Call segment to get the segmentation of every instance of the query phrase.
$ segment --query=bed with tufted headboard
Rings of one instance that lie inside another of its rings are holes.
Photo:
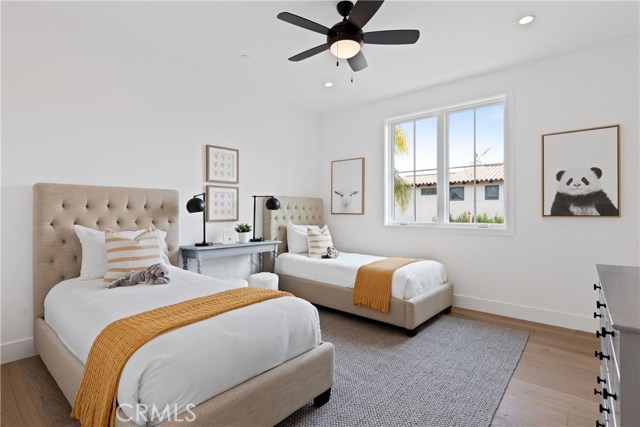
[[[352,304],[352,288],[343,287],[291,275],[279,274],[280,289],[290,292],[299,297],[318,305],[331,308],[405,328],[410,336],[415,335],[417,327],[441,312],[450,312],[453,302],[453,287],[451,283],[447,282],[435,288],[408,299],[391,298],[389,314]],[[275,211],[263,209],[263,234],[266,239],[282,241],[278,253],[282,254],[287,251],[286,225],[290,221],[295,224],[323,226],[325,224],[323,212],[323,200],[319,198],[276,196],[280,202],[280,209]]]
[[[167,232],[166,240],[170,262],[174,265],[178,264],[178,240],[179,196],[176,190],[111,187],[39,183],[33,189],[33,305],[35,318],[34,341],[40,356],[69,402],[73,403],[82,378],[84,366],[61,341],[55,331],[45,322],[44,301],[50,290],[61,281],[79,276],[80,272],[82,248],[74,230],[75,224],[98,229],[110,228],[116,230],[139,230],[152,225]],[[315,397],[315,404],[321,404],[328,400],[334,373],[334,351],[331,343],[322,343],[316,347],[199,404],[191,410],[195,417],[190,426],[241,425],[274,425]],[[134,426],[131,422],[123,422],[116,416],[116,426]],[[168,420],[158,425],[179,425]]]
[[[273,211],[264,209],[263,224],[263,233],[265,238],[269,240],[276,240],[281,242],[278,248],[278,253],[284,253],[288,250],[286,228],[289,221],[298,224],[303,224],[323,226],[325,224],[323,210],[323,200],[320,198],[296,197],[284,197],[278,196],[277,198],[280,202],[280,209]]]
[[[90,228],[101,229],[107,228],[118,231],[143,229],[152,226],[167,232],[166,242],[171,263],[176,266],[178,262],[178,192],[173,190],[109,187],[39,183],[34,185],[33,238],[33,302],[34,314],[36,318],[44,316],[44,300],[50,289],[60,281],[80,275],[82,248],[74,230],[76,224]]]

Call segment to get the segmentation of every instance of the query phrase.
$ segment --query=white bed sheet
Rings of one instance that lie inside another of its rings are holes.
[[[305,254],[283,253],[278,256],[275,269],[276,273],[310,280],[349,288],[353,288],[358,270],[361,266],[385,258],[371,255],[341,252],[336,259],[324,259],[312,258]],[[447,273],[444,265],[436,261],[425,260],[406,265],[396,270],[393,275],[391,296],[400,299],[407,300],[437,287],[447,282]]]
[[[183,327],[160,336],[141,347],[124,366],[118,389],[118,401],[125,414],[141,425],[146,424],[143,417],[135,419],[136,411],[149,418],[149,425],[157,425],[164,417],[152,414],[151,405],[155,404],[160,415],[167,404],[173,409],[176,404],[178,413],[187,409],[187,404],[196,405],[212,397],[319,345],[321,338],[318,312],[311,304],[299,298],[281,297],[227,312],[206,320]],[[45,299],[45,319],[66,346],[82,363],[86,362],[92,343],[103,328],[115,320],[162,306],[238,287],[238,285],[170,267],[171,282],[167,285],[143,285],[107,289],[101,279],[87,280],[71,279],[60,283],[51,290]],[[135,407],[138,403],[148,405],[148,414]]]

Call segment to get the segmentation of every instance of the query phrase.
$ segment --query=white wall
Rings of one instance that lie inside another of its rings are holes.
[[[432,258],[441,261],[446,265],[455,289],[455,305],[473,309],[572,328],[593,330],[594,293],[591,285],[597,280],[594,263],[639,265],[639,198],[638,194],[639,122],[639,45],[637,36],[606,43],[570,53],[398,96],[349,110],[334,112],[322,118],[322,159],[325,166],[333,160],[362,156],[366,157],[365,200],[365,216],[327,215],[334,242],[339,250],[390,255]],[[384,203],[384,119],[506,93],[513,93],[512,128],[514,157],[515,211],[515,232],[513,236],[473,235],[426,229],[387,227],[383,225]],[[618,218],[542,218],[541,213],[541,134],[611,124],[621,124],[621,166],[622,216]],[[329,204],[329,167],[323,167],[323,198]]]
[[[179,190],[181,207],[194,194],[202,192],[205,184],[204,145],[211,144],[240,149],[240,221],[252,223],[252,194],[318,195],[320,185],[299,177],[316,175],[315,164],[300,159],[318,154],[319,117],[260,94],[229,85],[212,74],[149,51],[140,50],[116,39],[106,38],[79,23],[73,26],[61,25],[50,17],[34,14],[34,9],[3,5],[2,38],[2,263],[1,280],[2,362],[32,355],[32,292],[31,251],[32,185],[36,182],[51,182],[119,186],[169,188]],[[182,209],[180,213],[180,244],[190,244],[201,240],[201,217]],[[248,258],[211,263],[204,272],[220,277],[246,276],[249,271]],[[208,223],[208,239],[220,241],[223,229],[231,229],[235,223]],[[260,211],[257,229],[261,231]]]
[[[638,39],[627,38],[568,54],[419,91],[320,117],[243,88],[231,87],[211,73],[111,38],[103,37],[83,25],[61,25],[45,15],[12,13],[11,4],[2,4],[2,149],[1,336],[3,362],[32,354],[31,249],[31,186],[38,181],[103,185],[175,188],[181,193],[181,206],[204,186],[204,144],[216,144],[240,149],[240,221],[251,222],[251,194],[322,196],[329,211],[330,160],[366,156],[366,204],[364,216],[327,216],[337,247],[342,250],[433,258],[445,262],[456,291],[456,305],[562,326],[591,330],[594,293],[589,286],[595,281],[594,263],[638,264],[639,203],[638,188],[639,102]],[[384,119],[502,93],[513,93],[513,127],[515,167],[515,234],[511,236],[485,236],[383,226],[383,130]],[[540,134],[617,123],[622,124],[621,159],[622,189],[622,218],[541,218]],[[181,245],[200,240],[200,217],[181,211]],[[244,258],[210,265],[206,272],[223,277],[246,274],[248,266]],[[219,240],[223,229],[233,225],[209,224],[209,239]],[[318,157],[322,160],[315,164],[300,159]],[[316,175],[318,180],[300,179]]]

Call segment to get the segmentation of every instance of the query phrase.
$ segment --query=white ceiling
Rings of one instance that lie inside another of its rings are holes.
[[[157,51],[176,59],[209,70],[212,79],[225,79],[232,85],[248,87],[319,113],[350,107],[393,95],[571,50],[639,32],[639,3],[635,1],[530,1],[526,2],[504,1],[386,1],[364,31],[419,28],[421,36],[417,44],[408,46],[365,45],[363,49],[369,64],[367,69],[354,74],[354,83],[350,83],[351,72],[346,62],[337,67],[331,54],[326,52],[298,63],[290,62],[286,58],[324,42],[324,36],[275,19],[279,12],[288,11],[329,27],[341,20],[335,9],[336,1],[224,1],[202,2],[101,2],[35,3],[47,14],[63,21],[68,30],[75,25],[106,32],[109,36],[140,47]],[[531,25],[521,26],[516,20],[526,14],[534,14],[538,17]],[[324,81],[332,81],[335,85],[328,89],[323,86]],[[240,59],[242,54],[251,56],[248,60]]]

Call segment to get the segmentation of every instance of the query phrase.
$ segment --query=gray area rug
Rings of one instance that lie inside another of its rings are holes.
[[[334,343],[336,350],[335,381],[330,401],[319,409],[309,404],[280,423],[279,427],[296,426],[340,427],[355,426],[461,426],[488,427],[491,422],[528,339],[526,332],[486,324],[442,314],[421,327],[415,337],[407,337],[402,329],[321,308],[320,315],[323,340]]]

